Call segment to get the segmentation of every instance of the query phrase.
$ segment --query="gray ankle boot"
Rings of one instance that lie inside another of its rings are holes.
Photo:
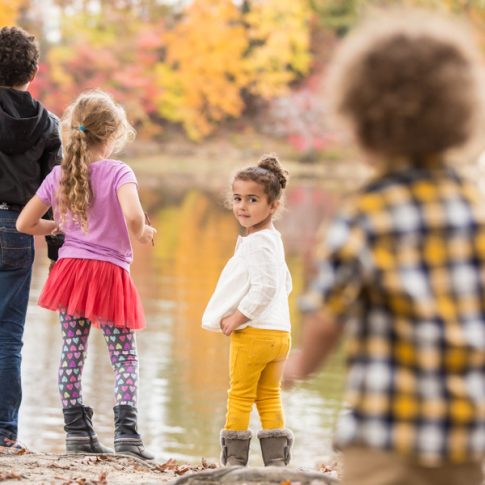
[[[288,429],[270,429],[268,430],[262,430],[258,432],[264,465],[267,466],[274,466],[283,467],[289,464],[291,457],[291,449],[294,439],[293,433]]]
[[[101,454],[108,453],[113,453],[113,450],[104,446],[100,443],[93,427],[92,420],[93,412],[92,408],[82,405],[78,405],[73,407],[63,409],[64,420],[65,424],[64,428],[66,432],[66,450],[68,454],[85,453]]]
[[[250,430],[244,431],[221,430],[220,436],[221,444],[221,465],[226,466],[246,466],[248,461],[249,449],[252,434]]]

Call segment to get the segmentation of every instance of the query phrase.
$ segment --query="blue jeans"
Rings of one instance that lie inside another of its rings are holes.
[[[21,351],[23,344],[23,334],[28,302],[34,256],[34,250],[33,237],[16,231],[15,223],[19,213],[14,211],[0,210],[0,439],[5,438],[15,441],[17,437],[18,423],[18,413],[22,397],[21,380]]]

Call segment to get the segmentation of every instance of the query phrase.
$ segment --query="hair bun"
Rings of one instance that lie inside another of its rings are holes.
[[[282,189],[286,187],[288,179],[288,171],[283,168],[275,154],[268,154],[263,156],[258,163],[258,167],[268,170],[275,174],[279,182]]]

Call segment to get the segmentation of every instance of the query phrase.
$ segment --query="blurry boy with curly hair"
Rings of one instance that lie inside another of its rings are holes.
[[[16,231],[15,226],[20,210],[35,193],[42,181],[55,164],[59,163],[61,143],[58,130],[58,120],[33,98],[27,90],[38,69],[39,50],[34,37],[17,27],[2,27],[0,31],[0,296],[0,446],[14,446],[17,440],[18,414],[22,396],[20,371],[22,340],[28,301],[34,254],[33,237]],[[48,254],[51,260],[57,259],[57,248],[61,242],[58,238],[49,238],[48,243]]]
[[[480,90],[481,76],[475,47],[455,23],[425,13],[399,11],[368,22],[345,40],[334,62],[330,80],[336,111],[348,122],[358,144],[378,174],[346,202],[329,229],[317,275],[308,294],[302,300],[302,309],[306,311],[300,352],[290,358],[283,378],[288,385],[314,371],[330,352],[348,322],[349,341],[346,349],[349,369],[345,400],[350,408],[343,414],[336,432],[336,445],[343,450],[343,483],[347,485],[481,484],[481,461],[485,451],[485,203],[475,186],[457,174],[449,160],[450,150],[462,147],[484,119]]]

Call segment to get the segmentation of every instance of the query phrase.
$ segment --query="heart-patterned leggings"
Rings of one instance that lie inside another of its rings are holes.
[[[91,327],[91,321],[85,318],[79,318],[60,312],[60,320],[62,332],[62,351],[58,377],[58,384],[63,408],[71,407],[83,404],[82,393],[82,373],[87,352],[88,340]],[[112,367],[115,374],[115,385],[114,392],[116,405],[130,405],[136,407],[137,401],[138,375],[138,362],[134,330],[106,325],[100,325],[108,348]]]

